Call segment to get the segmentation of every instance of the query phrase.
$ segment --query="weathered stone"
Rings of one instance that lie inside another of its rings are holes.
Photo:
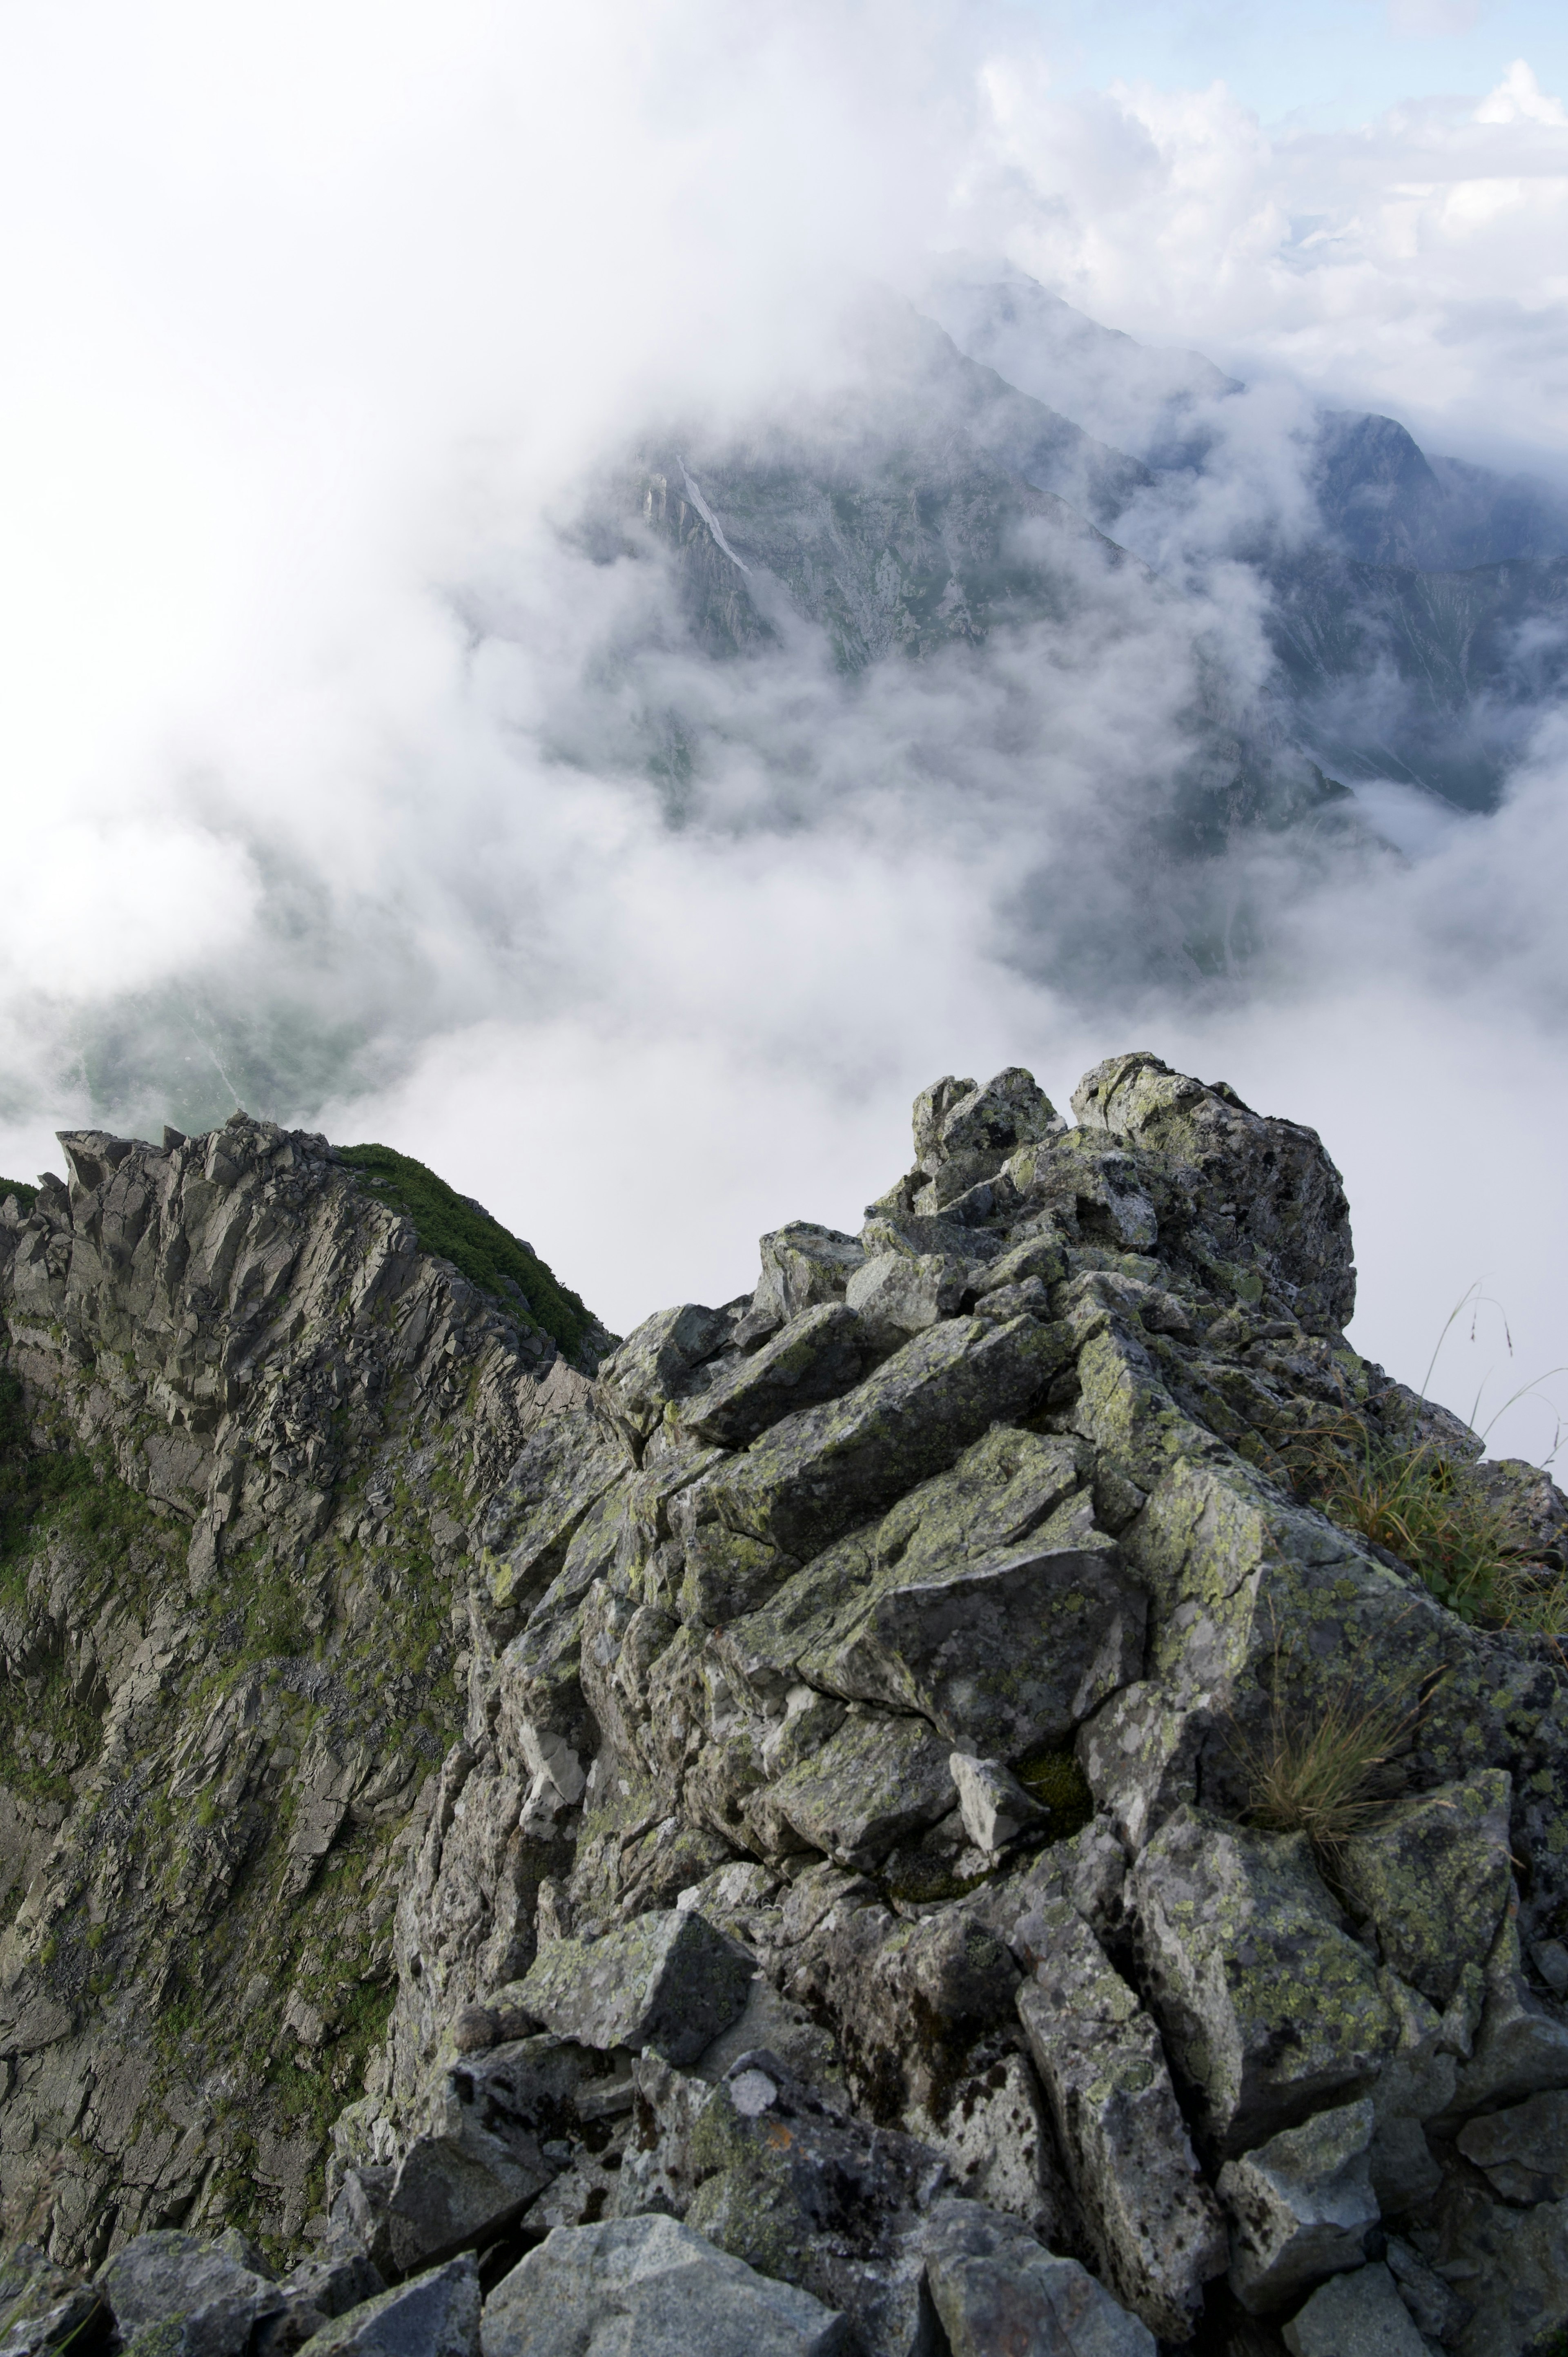
[[[816,1223],[798,1221],[768,1234],[760,1240],[761,1276],[754,1297],[753,1315],[761,1321],[789,1322],[814,1307],[844,1298],[845,1286],[860,1265],[865,1254],[855,1238]]]
[[[1484,2172],[1498,2193],[1509,2201],[1525,2206],[1568,2198],[1568,2093],[1551,2091],[1502,2111],[1483,2114],[1462,2127],[1455,2140],[1461,2154]]]
[[[459,2054],[484,2050],[497,2043],[500,2035],[500,2027],[497,2015],[487,2007],[473,2005],[461,2008],[453,2024],[453,2044]]]
[[[1026,1828],[1041,1825],[1048,1819],[1049,1810],[1032,1797],[1000,1760],[980,1759],[955,1750],[949,1762],[966,1832],[978,1848],[994,1855]]]
[[[1068,1740],[1077,1724],[1142,1668],[1146,1609],[1145,1593],[1120,1563],[1112,1541],[1084,1545],[1027,1547],[998,1557],[921,1568],[919,1577],[885,1584],[833,1643],[803,1656],[805,1673],[840,1694],[897,1708],[919,1710],[953,1743],[1006,1757]]]
[[[1047,2091],[1067,2166],[1107,2279],[1119,2298],[1164,2340],[1187,2340],[1202,2309],[1204,2284],[1225,2269],[1228,2255],[1224,2221],[1198,2170],[1169,2078],[1155,2027],[1068,1900],[1047,1900],[1036,1912],[1036,1974],[1017,1991],[1018,2011]]]
[[[742,2012],[753,1969],[741,1952],[693,1910],[672,1909],[648,1913],[593,1942],[562,1939],[542,1950],[524,1980],[521,2000],[553,2029],[596,2049],[650,2047],[678,2066],[692,2061]]]
[[[483,2357],[597,2357],[615,2350],[643,2357],[840,2357],[851,2348],[846,2320],[796,2287],[763,2276],[672,2218],[655,2215],[555,2230],[503,2280],[486,2303],[482,2329]]]
[[[743,1448],[789,1412],[840,1395],[856,1380],[865,1358],[865,1340],[854,1308],[834,1300],[800,1313],[758,1351],[742,1359],[681,1408],[682,1426],[701,1441],[731,1449]]]
[[[1443,2174],[1424,2134],[1424,2124],[1443,2114],[1452,2102],[1458,2068],[1453,2047],[1455,2025],[1450,2014],[1440,2016],[1429,2001],[1385,1968],[1379,1982],[1399,2027],[1398,2044],[1385,2060],[1372,2093],[1376,2125],[1369,2157],[1372,2188],[1384,2218],[1395,2218],[1423,2207],[1437,2190]]]
[[[1316,2115],[1297,2128],[1284,2130],[1219,2171],[1218,2193],[1231,2219],[1230,2283],[1243,2307],[1257,2315],[1285,2307],[1326,2276],[1363,2264],[1367,2233],[1378,2222],[1379,2207],[1370,2184],[1368,2151],[1373,2129],[1373,2105],[1369,2100]]]
[[[1447,2346],[1456,2341],[1474,2309],[1399,2236],[1386,2237],[1385,2261],[1395,2279],[1402,2299],[1423,2338]]]
[[[916,2106],[940,2125],[968,2077],[967,2056],[984,2033],[1014,2029],[1017,1969],[1002,1941],[959,1905],[911,1922],[881,1905],[844,1902],[832,1908],[794,1949],[789,1992],[837,2023],[840,2051],[857,2103],[877,2121],[894,2125]]]
[[[935,2204],[920,2236],[932,2298],[953,2357],[1155,2357],[1155,2340],[1142,2322],[1127,2313],[1076,2260],[1057,2256],[1003,2216],[975,2201],[947,2200]]]
[[[392,2265],[405,2274],[467,2245],[490,2240],[539,2194],[560,2170],[559,2142],[579,2116],[577,2097],[597,2060],[580,2046],[548,2035],[473,2054],[444,2072],[433,2107],[436,2124],[408,2145],[387,2199],[386,2216]]]
[[[1512,1890],[1509,1824],[1512,1781],[1505,1770],[1485,1770],[1391,1810],[1376,1826],[1345,1843],[1337,1868],[1345,1888],[1375,1921],[1388,1964],[1441,2008],[1455,1996],[1466,1964],[1486,1964]]]
[[[33,2353],[70,2347],[90,2357],[113,2329],[113,2315],[97,2287],[80,2283],[34,2244],[18,2244],[0,2262],[0,2346],[9,2357],[33,2357]]]
[[[618,1421],[635,1436],[650,1433],[669,1404],[683,1393],[695,1368],[722,1346],[726,1330],[723,1314],[700,1305],[689,1304],[660,1312],[644,1322],[600,1363],[599,1383]]]
[[[702,1486],[713,1517],[805,1559],[849,1527],[884,1510],[910,1485],[949,1466],[993,1423],[1019,1416],[1038,1401],[1069,1353],[1065,1332],[1024,1318],[993,1328],[975,1319],[945,1320],[904,1346],[843,1400],[789,1415]]]
[[[1568,2326],[1568,2201],[1543,2201],[1523,2209],[1496,2199],[1484,2179],[1462,2182],[1451,2179],[1433,2213],[1417,2229],[1422,2251],[1470,2310],[1454,2343],[1462,2357],[1520,2357],[1550,2343],[1549,2336]]]
[[[1484,2007],[1472,2050],[1458,2070],[1452,2102],[1434,2126],[1449,2130],[1468,2115],[1517,2102],[1541,2091],[1568,2088],[1568,2028],[1543,2007],[1530,1987],[1522,1969],[1517,1924],[1510,1913],[1499,1930],[1484,1975]]]
[[[1088,1074],[1072,1095],[1073,1108],[1085,1130],[1103,1130],[1134,1148],[1152,1148],[1176,1160],[1185,1174],[1184,1221],[1207,1229],[1216,1246],[1236,1241],[1311,1332],[1342,1330],[1355,1308],[1355,1279],[1348,1207],[1338,1175],[1315,1132],[1290,1122],[1255,1115],[1229,1088],[1212,1088],[1173,1071],[1155,1056],[1142,1052],[1109,1059]],[[1239,1232],[1238,1207],[1245,1209],[1244,1243]]]
[[[315,2357],[479,2357],[481,2298],[477,2268],[472,2257],[464,2256],[406,2281],[332,2319],[303,2345]]]
[[[285,2296],[272,2278],[248,2261],[260,2259],[252,2250],[224,2248],[225,2241],[207,2242],[186,2233],[165,2229],[135,2238],[113,2255],[98,2272],[94,2287],[111,2307],[121,2334],[129,2344],[145,2327],[171,2327],[166,2345],[172,2357],[243,2357],[259,2323],[285,2306]]]
[[[763,2050],[740,2057],[715,2088],[691,2132],[691,2165],[699,2181],[686,2218],[724,2249],[767,2275],[801,2286],[827,2305],[847,2312],[869,2357],[916,2357],[921,2346],[922,2266],[909,2233],[946,2174],[941,2157],[900,2134],[865,2128],[799,2084],[776,2057]]]
[[[1069,2248],[1082,2241],[1076,2201],[1061,2169],[1043,2091],[1026,2053],[993,2036],[980,2038],[950,2064],[950,2077],[932,2070],[937,2082],[924,2096],[906,2103],[898,2125],[943,2157],[954,2191],[1018,2222],[1050,2249]]]
[[[956,1314],[961,1305],[971,1265],[955,1255],[884,1252],[864,1261],[850,1278],[844,1299],[856,1314],[865,1335],[875,1348],[896,1349],[914,1335]]]
[[[948,1767],[949,1749],[922,1717],[892,1716],[856,1705],[815,1756],[802,1760],[769,1790],[770,1805],[810,1845],[846,1866],[872,1866],[908,1832],[937,1823],[953,1805],[953,1789]]]
[[[32,2246],[23,2245],[6,2261],[0,2277],[0,2351],[4,2357],[56,2357],[70,2350],[74,2357],[91,2357],[108,2341],[115,2322],[107,2304],[94,2285],[71,2282]]]
[[[1132,1882],[1143,1964],[1177,2070],[1192,2089],[1205,2132],[1220,2155],[1233,2155],[1293,2124],[1326,2099],[1369,2086],[1398,2040],[1398,2027],[1366,1949],[1338,1928],[1337,1912],[1313,1863],[1305,1836],[1257,1833],[1184,1806],[1156,1834],[1133,1867]]]
[[[1283,2326],[1283,2336],[1292,2357],[1425,2357],[1425,2347],[1387,2266],[1380,2263],[1335,2276],[1319,2287],[1295,2317]]]

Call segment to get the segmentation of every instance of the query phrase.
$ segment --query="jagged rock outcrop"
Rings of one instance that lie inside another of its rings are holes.
[[[440,1781],[466,1639],[467,1526],[546,1406],[588,1387],[529,1317],[418,1250],[415,1229],[320,1139],[237,1116],[208,1138],[151,1146],[87,1132],[62,1139],[70,1177],[0,1210],[0,1309],[7,1331],[6,1557],[0,1574],[0,1875],[6,1893],[0,1951],[0,2213],[5,2228],[81,2264],[149,2226],[237,2222],[287,2242],[321,2206],[326,2127],[360,2080],[391,1999],[395,1900]]]
[[[485,2351],[577,2349],[586,2330],[700,2334],[900,2357],[1015,2332],[1020,2349],[1326,2348],[1326,2333],[1403,2331],[1476,2357],[1503,2357],[1568,2318],[1567,2018],[1567,1674],[1555,1640],[1462,1618],[1406,1563],[1324,1511],[1324,1453],[1425,1451],[1445,1484],[1509,1513],[1516,1592],[1556,1593],[1568,1506],[1533,1468],[1466,1469],[1479,1444],[1348,1346],[1354,1275],[1345,1195],[1316,1136],[1136,1054],[1090,1073],[1066,1124],[1026,1072],[936,1083],[916,1104],[916,1165],[849,1237],[801,1222],[768,1237],[752,1297],[660,1312],[583,1376],[530,1372],[493,1306],[413,1254],[407,1295],[430,1308],[374,1443],[453,1502],[442,1601],[465,1598],[463,1716],[390,1865],[396,1991],[385,2033],[335,2116],[328,2215],[273,2212],[270,2230],[424,2282],[477,2254]],[[358,1544],[353,1415],[318,1434],[306,1508],[255,1443],[242,1387],[209,1428],[239,1470],[204,1495],[180,1594],[182,1644],[207,1643],[206,1587],[288,1512],[316,1516],[296,1560]],[[94,1885],[36,1878],[24,1914],[59,1944],[12,1947],[12,1986],[62,2007],[1,2114],[38,2141],[63,2066],[91,2073],[110,2035],[55,1969]],[[1304,1730],[1381,1729],[1337,1828],[1279,1801]],[[289,1905],[290,2008],[312,2002],[296,1960],[337,1924],[322,1905],[343,1817],[291,1903],[280,1851],[267,1901]],[[6,1309],[30,1398],[84,1422],[93,1386]],[[375,1215],[319,1151],[303,1219],[362,1251]],[[158,2221],[108,2149],[94,2147],[102,2251]],[[332,1623],[322,1663],[374,1641],[383,1686],[402,1658],[392,1621]],[[109,1402],[97,1419],[145,1489],[143,1412]],[[195,1924],[166,1889],[134,1916],[140,1954]],[[88,2255],[80,2213],[31,2194],[54,2258]],[[231,2197],[209,2161],[188,2218],[216,2227]]]

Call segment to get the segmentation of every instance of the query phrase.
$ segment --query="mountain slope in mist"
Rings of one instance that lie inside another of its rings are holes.
[[[1549,482],[1429,454],[1392,418],[1306,407],[1293,423],[1274,420],[1262,468],[1242,386],[1193,352],[1154,352],[1093,322],[1019,274],[961,259],[938,276],[922,298],[963,350],[1133,455],[1140,474],[1103,475],[1121,495],[1102,500],[1096,522],[1158,562],[1190,560],[1197,550],[1240,558],[1255,570],[1268,599],[1267,628],[1294,735],[1318,758],[1351,778],[1392,777],[1474,809],[1490,809],[1545,705],[1560,698],[1568,670],[1562,560],[1568,555],[1568,500]],[[1020,454],[1020,470],[1032,480],[1073,496],[1047,465]]]

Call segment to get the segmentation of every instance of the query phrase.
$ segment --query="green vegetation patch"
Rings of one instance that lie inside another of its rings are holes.
[[[17,1570],[40,1519],[89,1541],[107,1537],[125,1540],[161,1535],[163,1527],[145,1500],[82,1450],[35,1449],[29,1438],[22,1383],[11,1371],[0,1369],[0,1587],[16,1587]]]
[[[31,1212],[36,1201],[38,1190],[36,1186],[7,1178],[0,1178],[0,1205],[8,1196],[15,1195],[17,1199],[22,1211],[25,1215]]]
[[[1071,1749],[1042,1747],[1014,1766],[1014,1772],[1029,1794],[1050,1810],[1049,1833],[1052,1843],[1070,1838],[1090,1821],[1094,1813],[1094,1798],[1081,1767]]]
[[[577,1295],[561,1285],[542,1261],[489,1215],[473,1206],[427,1167],[381,1144],[368,1144],[340,1149],[342,1162],[359,1172],[380,1200],[413,1220],[421,1250],[452,1262],[467,1279],[515,1310],[521,1293],[531,1318],[569,1355],[578,1348],[595,1321]]]
[[[1411,1568],[1442,1604],[1473,1625],[1560,1633],[1568,1599],[1563,1581],[1542,1580],[1538,1542],[1514,1513],[1487,1495],[1471,1469],[1424,1443],[1412,1447],[1391,1444],[1370,1434],[1348,1414],[1329,1427],[1298,1441],[1284,1451],[1297,1494],[1344,1527],[1384,1548]]]

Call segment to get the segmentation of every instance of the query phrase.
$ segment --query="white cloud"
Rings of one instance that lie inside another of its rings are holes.
[[[1128,900],[1129,844],[1181,750],[1193,632],[1181,613],[1090,595],[1049,647],[1026,636],[985,666],[895,664],[852,688],[806,637],[774,666],[702,668],[671,645],[584,678],[589,650],[636,645],[653,571],[570,560],[548,526],[586,457],[652,415],[798,412],[845,364],[834,339],[845,290],[957,241],[996,244],[1111,323],[1258,371],[1215,497],[1238,511],[1300,497],[1287,437],[1309,388],[1398,412],[1477,452],[1505,441],[1559,455],[1568,352],[1568,124],[1520,65],[1484,102],[1414,103],[1350,136],[1272,140],[1222,87],[1063,99],[1019,17],[938,5],[591,0],[569,11],[283,3],[259,22],[173,0],[131,12],[86,0],[69,14],[10,11],[0,29],[0,292],[18,361],[0,419],[0,481],[16,522],[0,561],[4,824],[17,877],[0,975],[0,1163],[37,1167],[43,1114],[80,1114],[110,1043],[113,1085],[149,1124],[175,1087],[222,1086],[221,996],[267,1010],[275,1104],[420,1151],[513,1222],[612,1319],[750,1282],[756,1232],[792,1214],[846,1222],[904,1163],[908,1099],[936,1072],[1027,1062],[1061,1095],[1095,1058],[1138,1039],[1323,1130],[1349,1173],[1363,1244],[1365,1347],[1417,1376],[1448,1306],[1478,1275],[1509,1301],[1523,1370],[1568,1355],[1562,1258],[1561,760],[1548,745],[1498,823],[1412,842],[1413,863],[1325,898],[1278,846],[1232,879],[1267,909],[1293,909],[1252,1004],[1069,1004],[1061,961],[1116,960],[1120,929],[1173,921],[1158,893]],[[628,750],[637,696],[695,711],[710,751],[676,828]],[[1206,618],[1243,672],[1258,659],[1255,600],[1220,572]],[[1032,876],[1032,943],[1020,952],[1018,888]]]

